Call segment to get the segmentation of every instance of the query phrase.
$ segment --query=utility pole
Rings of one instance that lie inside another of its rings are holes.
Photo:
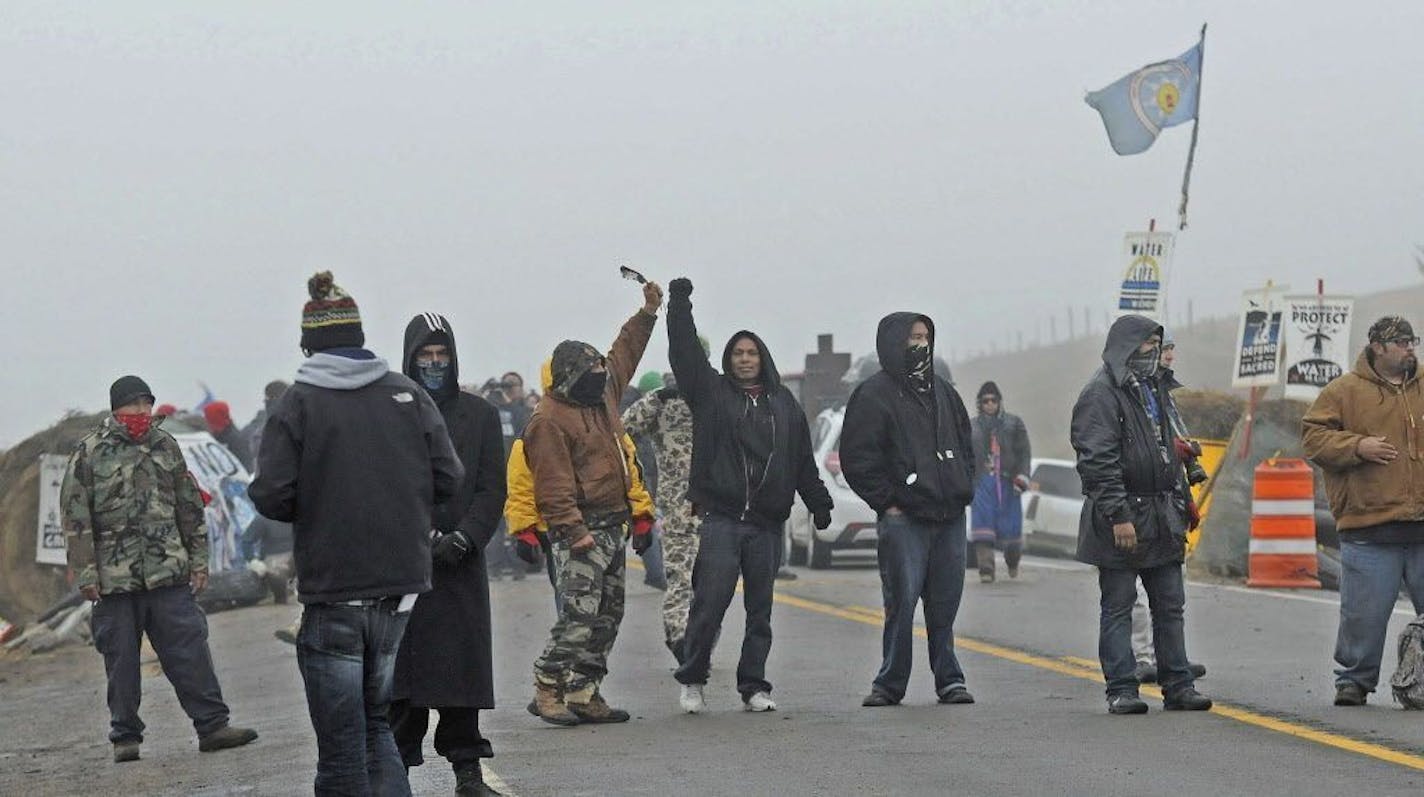
[[[1068,340],[1074,340],[1075,336],[1074,314],[1071,305],[1067,308]]]

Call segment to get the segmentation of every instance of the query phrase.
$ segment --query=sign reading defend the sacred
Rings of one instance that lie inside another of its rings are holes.
[[[1163,293],[1174,244],[1174,235],[1169,232],[1138,232],[1127,234],[1124,239],[1124,257],[1125,267],[1120,287],[1118,305],[1119,315],[1135,314],[1161,321],[1163,305]]]
[[[1247,291],[1243,293],[1241,315],[1236,338],[1236,351],[1233,364],[1232,387],[1258,387],[1278,384],[1281,375],[1283,302],[1281,288]]]

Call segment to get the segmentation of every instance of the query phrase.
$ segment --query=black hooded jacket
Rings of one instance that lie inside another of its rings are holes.
[[[984,467],[992,457],[991,445],[996,434],[1000,445],[999,474],[1002,478],[1011,480],[1018,476],[1029,477],[1032,466],[1031,446],[1025,424],[1019,416],[1007,412],[1001,397],[997,416],[991,416],[980,411],[971,421],[976,466]]]
[[[432,524],[435,529],[443,532],[463,530],[481,550],[495,533],[502,514],[506,491],[502,423],[498,412],[487,400],[458,389],[459,361],[453,332],[447,319],[434,313],[424,313],[413,318],[405,330],[403,372],[418,384],[422,382],[414,362],[418,350],[426,345],[439,344],[447,346],[451,358],[448,375],[441,389],[429,393],[442,413],[452,442],[465,471],[464,479],[453,497],[433,507]]]
[[[911,388],[906,361],[910,330],[917,320],[928,325],[932,352],[935,339],[934,323],[925,315],[901,311],[882,318],[877,331],[877,352],[883,369],[858,386],[848,400],[840,445],[840,464],[849,486],[880,515],[893,506],[915,519],[936,522],[958,519],[973,499],[974,464],[969,416],[958,392],[943,378],[932,370],[930,392],[920,393]]]
[[[1070,433],[1086,500],[1081,514],[1077,559],[1104,568],[1144,569],[1184,560],[1186,521],[1183,471],[1179,459],[1172,453],[1170,423],[1164,423],[1156,430],[1140,396],[1137,378],[1128,369],[1127,360],[1151,334],[1161,334],[1161,326],[1146,317],[1131,315],[1116,319],[1108,334],[1102,357],[1104,363],[1084,387],[1074,407]],[[1139,542],[1131,554],[1115,548],[1111,526],[1123,522],[1133,522]],[[1171,397],[1161,378],[1149,381],[1164,421],[1171,410]],[[1158,375],[1170,380],[1170,372]]]
[[[393,697],[416,706],[494,708],[491,645],[491,613],[484,548],[499,524],[506,493],[506,474],[500,416],[489,402],[458,389],[458,358],[453,331],[446,319],[438,314],[426,313],[416,316],[405,329],[403,369],[408,377],[421,383],[414,361],[419,348],[436,343],[447,346],[452,361],[443,388],[430,393],[441,413],[465,475],[454,495],[434,507],[431,525],[440,532],[462,531],[474,542],[471,550],[454,567],[438,561],[432,567],[432,590],[421,597],[408,620],[394,668]]]
[[[808,426],[801,406],[782,382],[768,348],[758,336],[745,330],[734,334],[724,349],[721,375],[712,367],[698,339],[689,296],[673,293],[668,304],[669,356],[677,385],[693,414],[693,452],[688,495],[699,511],[713,511],[728,517],[779,528],[789,515],[795,492],[813,513],[830,512],[834,503],[821,480],[813,457]],[[728,376],[733,342],[746,337],[755,342],[761,354],[761,397],[756,399]],[[765,462],[758,462],[754,451],[750,463],[744,443],[748,440],[768,453]]]

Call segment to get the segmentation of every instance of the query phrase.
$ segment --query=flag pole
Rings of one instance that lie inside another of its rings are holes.
[[[1184,174],[1179,211],[1179,231],[1187,228],[1187,210],[1189,195],[1189,187],[1198,135],[1202,89],[1202,79],[1204,72],[1205,48],[1204,43],[1207,24],[1203,23],[1200,34],[1199,47],[1201,55],[1197,77],[1198,81],[1196,97],[1197,108],[1195,113],[1189,149]]]

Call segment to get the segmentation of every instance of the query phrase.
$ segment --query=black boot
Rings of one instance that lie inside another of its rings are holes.
[[[500,793],[486,784],[483,779],[482,766],[476,761],[472,763],[455,765],[454,772],[456,779],[456,796],[461,797],[499,797]]]
[[[1164,695],[1164,711],[1203,711],[1210,710],[1213,705],[1212,701],[1191,687],[1186,687],[1170,695]]]

